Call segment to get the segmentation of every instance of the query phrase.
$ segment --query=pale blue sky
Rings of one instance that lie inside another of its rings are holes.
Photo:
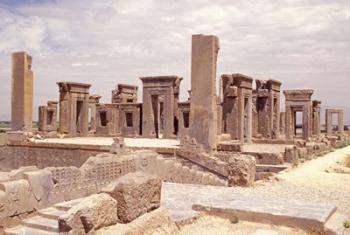
[[[217,35],[220,39],[220,47],[218,62],[218,74],[239,72],[260,79],[274,78],[283,82],[283,89],[315,88],[314,98],[322,100],[323,106],[348,108],[350,97],[350,1],[342,0],[329,1],[319,0],[248,0],[244,1],[232,0],[185,0],[181,1],[149,0],[132,1],[128,0],[59,0],[52,1],[35,0],[0,0],[0,120],[10,119],[10,56],[12,52],[26,50],[33,56],[33,68],[35,80],[35,119],[37,115],[37,106],[45,104],[47,100],[58,100],[57,81],[64,80],[92,83],[91,93],[103,95],[102,102],[110,102],[111,89],[118,83],[129,83],[141,86],[138,78],[142,76],[163,75],[178,75],[184,77],[181,88],[182,98],[186,100],[190,82],[190,59],[191,35],[200,33]],[[347,119],[350,124],[350,113],[346,112]]]

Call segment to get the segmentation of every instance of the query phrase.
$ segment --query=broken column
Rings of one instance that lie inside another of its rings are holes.
[[[216,79],[217,57],[219,49],[219,40],[216,36],[198,35],[193,35],[192,38],[191,84],[190,124],[190,129],[189,134],[191,138],[195,138],[197,142],[209,149],[216,149],[217,139],[217,109],[216,86]]]
[[[33,71],[31,70],[32,64],[32,57],[25,52],[18,52],[12,54],[12,89],[11,125],[11,129],[14,131],[32,131],[32,120],[33,98]]]

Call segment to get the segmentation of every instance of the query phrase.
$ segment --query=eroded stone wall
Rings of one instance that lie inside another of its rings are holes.
[[[193,168],[192,169],[174,160],[165,158],[153,151],[148,150],[132,151],[120,149],[117,154],[109,153],[101,153],[95,156],[91,157],[79,167],[72,166],[60,167],[48,167],[41,169],[35,166],[22,167],[8,172],[0,172],[0,225],[8,220],[12,217],[32,212],[59,202],[87,196],[99,192],[105,186],[122,176],[131,172],[142,171],[156,175],[163,180],[178,183],[192,183],[197,184],[220,185],[224,186],[227,182],[214,175],[206,173]]]

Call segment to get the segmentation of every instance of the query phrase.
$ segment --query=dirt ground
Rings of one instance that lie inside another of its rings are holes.
[[[237,223],[233,223],[228,219],[212,216],[206,215],[201,217],[193,223],[189,225],[183,226],[177,234],[180,235],[194,235],[192,234],[209,235],[246,235],[250,234],[259,235],[281,235],[288,234],[303,235],[309,234],[304,231],[297,229],[280,226],[269,225],[265,224],[253,223],[244,221],[240,221]]]
[[[331,167],[342,165],[347,160],[350,155],[350,146],[340,149],[333,152],[329,153],[322,157],[308,161],[293,169],[285,173],[278,175],[278,178],[286,182],[290,182],[296,185],[304,186],[326,190],[333,190],[350,194],[350,174],[343,174],[332,172],[326,171]]]

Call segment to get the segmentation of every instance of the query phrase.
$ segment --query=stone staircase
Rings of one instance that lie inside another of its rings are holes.
[[[58,225],[58,218],[71,208],[82,200],[82,198],[78,199],[56,204],[51,207],[40,210],[33,216],[22,220],[20,225],[5,230],[5,235],[50,235],[59,234]]]

